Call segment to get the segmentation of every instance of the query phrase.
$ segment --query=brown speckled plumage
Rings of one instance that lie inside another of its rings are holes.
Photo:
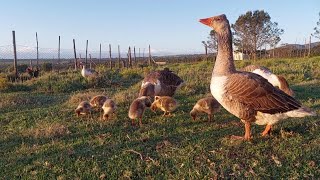
[[[142,87],[140,91],[139,96],[152,96],[150,97],[157,96],[173,96],[175,93],[178,87],[182,85],[184,81],[177,75],[171,71],[167,68],[163,70],[154,71],[148,74],[144,79],[142,83],[143,84],[149,83],[149,86],[143,87]],[[161,88],[159,92],[155,92],[155,90],[154,85],[160,83]]]
[[[90,103],[92,107],[102,108],[103,105],[106,100],[109,99],[107,96],[101,95],[96,95],[98,96],[94,96],[90,101]]]

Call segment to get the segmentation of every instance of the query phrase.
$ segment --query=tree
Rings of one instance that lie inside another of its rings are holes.
[[[249,53],[256,60],[256,51],[262,47],[267,44],[274,47],[279,43],[281,39],[279,36],[283,34],[284,30],[278,28],[278,23],[274,22],[271,22],[271,18],[269,14],[262,10],[257,10],[253,12],[249,10],[246,14],[240,15],[236,21],[232,26],[234,38],[234,44],[237,48]]]
[[[213,30],[211,30],[209,34],[208,39],[206,43],[208,47],[211,52],[216,52],[218,48],[217,39],[215,35],[215,31]]]
[[[311,35],[313,36],[319,39],[320,39],[320,11],[319,13],[319,19],[317,23],[317,25],[318,26],[314,27],[315,32]]]

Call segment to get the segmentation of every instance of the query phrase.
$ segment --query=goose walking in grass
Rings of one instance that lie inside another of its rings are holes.
[[[75,112],[79,118],[80,115],[91,115],[91,112],[92,108],[89,102],[85,101],[82,101],[77,107],[75,110]]]
[[[104,103],[102,107],[103,111],[103,120],[109,120],[110,116],[114,114],[115,114],[115,112],[117,108],[117,107],[114,101],[110,99],[107,99]]]
[[[164,70],[154,71],[150,73],[144,78],[139,94],[139,96],[148,96],[152,97],[157,96],[173,96],[178,88],[181,87],[181,86],[184,82],[180,77],[171,71],[167,68],[162,69]]]
[[[81,64],[82,67],[81,74],[84,78],[90,78],[88,77],[92,78],[96,78],[98,75],[98,74],[95,70],[87,68],[86,69],[86,64]]]
[[[194,106],[192,110],[190,111],[190,115],[194,121],[195,120],[196,120],[197,115],[200,113],[206,113],[208,116],[208,121],[210,122],[212,119],[213,114],[219,111],[221,106],[217,100],[212,97],[207,97],[199,100],[197,102]]]
[[[141,128],[142,124],[142,119],[144,112],[146,108],[151,106],[151,101],[150,97],[145,96],[141,96],[133,101],[130,106],[129,109],[128,115],[129,117],[132,121],[132,126],[136,125],[135,124],[135,119],[139,119],[139,124]]]
[[[315,116],[316,114],[308,108],[301,105],[299,101],[288,95],[274,86],[261,76],[250,72],[237,71],[235,68],[232,51],[232,37],[229,22],[224,14],[222,15],[201,19],[200,22],[214,29],[216,33],[218,41],[218,52],[212,75],[210,87],[211,92],[215,99],[228,111],[239,118],[245,125],[245,135],[241,139],[249,140],[251,137],[250,127],[253,122],[259,125],[266,125],[265,129],[262,133],[262,136],[266,136],[270,131],[272,126],[279,121],[291,117],[296,117]]]
[[[164,112],[163,116],[171,115],[171,111],[172,113],[178,106],[179,105],[177,101],[173,98],[169,96],[155,96],[155,100],[151,105],[150,109],[155,112],[158,109],[162,110]]]
[[[250,65],[241,69],[241,71],[245,71],[254,73],[259,75],[263,77],[269,81],[272,85],[277,87],[281,90],[287,94],[291,96],[294,96],[294,93],[292,89],[291,90],[288,83],[284,77],[279,75],[275,75],[272,71],[267,68],[263,66],[251,65]]]
[[[92,108],[95,108],[99,110],[100,114],[100,119],[101,117],[103,108],[102,108],[104,104],[109,98],[107,96],[101,95],[96,95],[98,96],[94,96],[90,101],[90,106],[91,104]]]

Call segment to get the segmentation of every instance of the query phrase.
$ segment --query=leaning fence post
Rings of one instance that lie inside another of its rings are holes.
[[[76,72],[77,70],[77,59],[76,50],[75,39],[73,39],[73,43],[74,55],[74,65]]]

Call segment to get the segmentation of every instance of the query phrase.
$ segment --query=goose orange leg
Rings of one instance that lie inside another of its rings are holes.
[[[261,134],[262,136],[266,136],[266,135],[270,134],[270,133],[272,126],[273,125],[269,125],[268,123],[268,126],[267,124],[265,129]]]
[[[245,126],[245,135],[243,136],[234,136],[234,135],[230,137],[233,139],[248,140],[250,140],[251,137],[250,122],[248,122],[244,120],[241,121],[244,122]]]
[[[245,134],[244,139],[246,140],[250,140],[251,136],[251,132],[250,128],[251,130],[250,126],[250,122],[245,122]]]
[[[139,119],[139,126],[142,127],[142,115]]]

